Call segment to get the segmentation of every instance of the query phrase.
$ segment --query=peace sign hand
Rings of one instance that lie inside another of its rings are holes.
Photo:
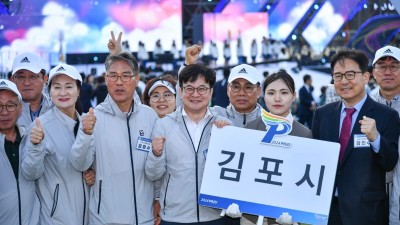
[[[111,40],[110,38],[107,46],[109,50],[111,56],[112,55],[117,55],[121,53],[122,51],[122,46],[121,42],[122,32],[120,32],[117,39],[115,39],[115,36],[113,31],[111,31]]]

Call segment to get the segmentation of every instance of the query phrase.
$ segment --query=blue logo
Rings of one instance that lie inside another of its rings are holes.
[[[267,128],[266,134],[265,135],[261,142],[267,144],[275,145],[283,147],[291,147],[291,143],[289,143],[281,141],[274,141],[274,137],[277,136],[281,136],[286,135],[290,133],[292,129],[292,125],[290,121],[288,119],[269,113],[263,109],[262,110],[261,114],[262,120],[265,124]]]

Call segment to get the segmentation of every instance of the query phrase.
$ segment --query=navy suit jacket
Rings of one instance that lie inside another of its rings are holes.
[[[302,86],[299,91],[299,105],[297,114],[300,116],[308,117],[312,117],[313,111],[311,110],[310,109],[312,101],[314,101],[314,99],[311,93],[307,91],[306,87],[304,86]]]
[[[339,207],[342,221],[344,225],[364,224],[373,225],[383,225],[384,217],[388,208],[386,199],[385,182],[385,173],[392,170],[397,163],[398,155],[398,141],[400,125],[398,113],[394,110],[387,106],[376,102],[368,96],[359,113],[352,130],[342,163],[338,165],[335,184],[338,189],[338,193]],[[340,114],[342,101],[340,101],[321,106],[315,111],[312,130],[313,138],[333,142],[339,142]],[[377,129],[381,137],[379,153],[375,153],[371,146],[360,148],[354,148],[354,134],[362,134],[359,121],[365,116],[375,119]]]

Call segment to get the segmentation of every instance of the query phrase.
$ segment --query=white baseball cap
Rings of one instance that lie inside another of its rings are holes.
[[[41,58],[37,55],[33,53],[29,52],[26,52],[16,56],[14,59],[12,67],[12,75],[13,75],[18,71],[22,69],[25,69],[30,71],[36,74],[40,72],[42,69],[46,69],[45,68]]]
[[[385,57],[390,56],[394,58],[398,61],[400,61],[400,49],[396,47],[390,46],[386,46],[377,50],[375,54],[375,57],[372,64],[373,65],[381,58]]]
[[[0,79],[0,90],[7,90],[11,91],[16,94],[20,102],[21,100],[22,102],[22,97],[15,84],[15,83],[12,82],[8,80],[2,79]]]
[[[176,92],[173,86],[169,81],[163,80],[159,80],[155,82],[151,87],[148,92],[148,96],[149,95],[153,92],[155,88],[162,86],[167,88],[168,90],[174,94],[176,93]]]
[[[56,76],[59,75],[64,74],[70,77],[75,80],[79,80],[82,84],[82,78],[80,74],[75,67],[65,64],[60,64],[50,70],[48,83],[50,84],[51,80]]]
[[[241,78],[248,80],[249,82],[253,84],[257,84],[258,82],[259,74],[256,68],[247,64],[240,64],[242,65],[235,66],[231,71],[228,79],[228,83],[230,83],[236,79]]]

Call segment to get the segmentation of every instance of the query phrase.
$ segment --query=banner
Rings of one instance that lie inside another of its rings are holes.
[[[227,126],[221,129],[213,128],[207,158],[199,199],[199,204],[204,206],[225,209],[232,203],[238,204],[241,212],[275,218],[286,212],[292,216],[293,221],[311,224],[327,224],[329,211],[332,197],[340,147],[338,143],[329,142],[286,135],[280,136],[274,135],[269,132]]]

